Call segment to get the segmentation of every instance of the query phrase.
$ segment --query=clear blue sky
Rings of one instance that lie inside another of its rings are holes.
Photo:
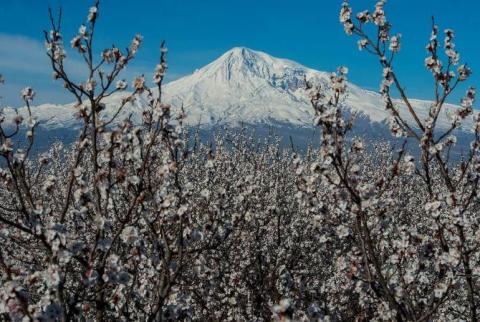
[[[275,0],[116,0],[102,0],[100,11],[100,18],[97,31],[97,50],[114,44],[126,48],[135,32],[144,35],[144,44],[139,53],[137,61],[130,67],[125,76],[130,77],[138,73],[149,73],[158,60],[158,47],[161,40],[165,39],[169,48],[169,79],[181,77],[210,62],[232,47],[243,46],[266,52],[274,56],[292,59],[307,66],[320,70],[331,71],[341,64],[350,67],[350,81],[366,88],[377,90],[380,71],[376,61],[366,53],[357,51],[356,40],[346,36],[337,19],[341,0],[311,0],[297,1]],[[55,8],[62,6],[64,11],[64,34],[68,44],[85,18],[89,7],[94,1],[78,0],[1,0],[0,13],[0,72],[7,78],[7,86],[0,88],[2,104],[19,105],[18,92],[25,85],[33,85],[37,91],[37,103],[50,102],[66,102],[72,100],[62,92],[61,83],[53,81],[44,55],[42,30],[48,28],[47,9],[49,5]],[[430,17],[434,14],[441,29],[450,28],[456,30],[456,42],[464,60],[470,64],[475,73],[469,84],[475,85],[479,84],[480,64],[480,37],[478,33],[478,14],[480,10],[480,0],[390,0],[386,7],[396,31],[403,33],[402,52],[396,63],[396,68],[411,97],[430,98],[432,80],[422,65],[426,54],[424,48],[430,32]],[[372,9],[375,0],[351,0],[354,10]],[[74,73],[78,68],[79,58],[71,53],[71,66]],[[454,97],[454,101],[459,99],[459,94]]]

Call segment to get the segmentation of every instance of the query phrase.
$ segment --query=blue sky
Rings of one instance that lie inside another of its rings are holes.
[[[332,71],[341,64],[350,67],[349,80],[365,88],[377,90],[381,73],[376,61],[366,53],[357,51],[356,40],[346,36],[337,19],[341,0],[308,0],[298,1],[276,0],[141,0],[129,1],[102,0],[97,35],[97,51],[114,43],[121,47],[126,47],[135,33],[144,35],[144,43],[135,62],[129,67],[124,76],[131,77],[140,73],[149,73],[158,60],[158,47],[161,40],[165,39],[169,48],[169,78],[174,79],[190,73],[213,60],[232,47],[243,46],[266,52],[274,56],[290,59],[319,70]],[[64,36],[69,42],[85,18],[89,7],[94,1],[78,0],[2,0],[0,11],[0,72],[7,80],[6,85],[0,88],[3,105],[19,105],[18,93],[23,86],[30,85],[37,90],[37,103],[52,102],[62,103],[72,101],[61,88],[61,83],[52,81],[43,46],[43,30],[48,28],[47,9],[49,5],[55,8],[62,6],[64,11]],[[395,31],[402,33],[402,51],[396,63],[396,69],[410,96],[427,99],[431,97],[432,79],[422,66],[426,54],[424,48],[430,32],[430,17],[434,14],[441,29],[450,28],[455,29],[457,47],[462,55],[462,60],[468,62],[475,73],[468,84],[476,86],[480,78],[476,72],[480,73],[480,38],[477,24],[480,0],[390,0],[386,7]],[[373,8],[375,0],[351,0],[354,11]],[[71,52],[69,58],[72,74],[80,73],[81,63],[78,56]],[[453,102],[458,101],[463,91],[451,98]]]

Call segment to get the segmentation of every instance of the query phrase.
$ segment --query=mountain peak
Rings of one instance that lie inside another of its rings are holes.
[[[232,48],[223,54],[226,55],[230,55],[243,56],[247,54],[254,54],[259,52],[243,46],[238,46]]]
[[[308,99],[303,94],[305,86],[304,78],[318,77],[324,74],[312,70],[302,65],[286,59],[276,58],[268,54],[245,47],[234,47],[226,52],[214,61],[190,75],[166,85],[164,90],[165,98],[175,105],[195,106],[197,116],[203,115],[201,121],[216,124],[236,122],[270,122],[273,118],[280,122],[299,124],[309,124],[311,117]],[[196,122],[200,122],[200,117],[194,118]]]
[[[206,78],[210,80],[215,79],[219,86],[230,84],[243,84],[258,80],[267,81],[271,83],[280,78],[285,77],[285,75],[295,75],[295,77],[303,77],[309,69],[295,62],[286,59],[276,58],[268,54],[245,47],[234,47],[226,52],[217,59],[200,70],[196,71],[196,77]]]
[[[261,78],[270,77],[270,68],[271,70],[273,60],[266,54],[243,47],[235,47],[225,53],[215,61],[212,64],[215,72],[219,72],[223,74],[226,81],[231,81],[238,77],[243,78],[243,76],[251,78],[252,77],[257,77]]]
[[[246,47],[234,47],[223,54],[218,60],[234,60],[238,61],[242,63],[250,64],[268,61],[272,62],[273,60],[277,59],[263,52],[254,50]]]
[[[285,67],[306,69],[307,68],[295,62],[285,59],[274,57],[264,52],[251,49],[246,47],[241,46],[239,47],[235,47],[225,52],[222,56],[217,59],[217,61],[235,61],[249,65],[257,64],[260,65],[269,65],[273,68],[285,68]]]

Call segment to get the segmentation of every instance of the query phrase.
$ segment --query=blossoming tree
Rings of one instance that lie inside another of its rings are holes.
[[[120,72],[133,61],[143,39],[137,34],[125,51],[114,46],[99,53],[93,51],[95,29],[99,14],[99,2],[90,8],[87,18],[69,44],[84,61],[88,79],[80,83],[71,79],[64,63],[67,58],[61,27],[61,15],[50,14],[51,30],[44,34],[53,75],[75,99],[71,112],[83,122],[77,140],[71,147],[56,143],[40,157],[33,152],[38,125],[33,104],[35,93],[29,86],[20,92],[29,112],[15,117],[11,125],[1,116],[0,120],[0,319],[10,321],[135,321],[196,320],[263,321],[267,320],[338,321],[397,320],[401,321],[478,320],[480,259],[479,177],[480,117],[472,111],[476,92],[471,87],[454,114],[450,115],[451,127],[441,133],[436,123],[450,94],[472,74],[455,49],[453,31],[445,30],[443,51],[439,43],[438,27],[433,23],[425,63],[434,80],[434,97],[426,120],[418,116],[392,65],[401,48],[401,35],[393,33],[380,0],[372,12],[363,11],[354,16],[347,1],[341,7],[340,19],[348,35],[357,35],[359,48],[377,57],[383,74],[380,91],[390,115],[391,134],[406,141],[396,152],[387,143],[370,143],[350,135],[356,117],[344,114],[348,68],[340,67],[324,88],[305,80],[315,114],[314,124],[320,128],[319,146],[300,154],[280,148],[275,136],[260,143],[242,130],[223,133],[210,144],[204,144],[183,125],[186,112],[162,101],[162,85],[167,68],[165,43],[160,46],[160,60],[153,72],[154,89],[147,86],[144,75],[135,78],[130,88]],[[457,162],[449,157],[456,142],[455,132],[466,118],[474,118],[471,149]],[[119,118],[126,106],[138,100],[142,123]],[[104,99],[119,91],[125,96],[111,117],[106,116]],[[26,140],[16,140],[25,132]]]

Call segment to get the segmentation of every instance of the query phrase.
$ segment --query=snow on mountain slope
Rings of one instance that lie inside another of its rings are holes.
[[[190,75],[164,85],[164,101],[171,103],[175,107],[184,106],[187,114],[187,123],[191,125],[199,124],[205,128],[217,125],[228,125],[235,126],[241,123],[252,124],[286,124],[299,127],[308,127],[312,125],[313,113],[308,97],[304,90],[304,78],[319,84],[328,84],[330,74],[311,69],[290,60],[275,58],[265,53],[241,47],[230,50],[214,61]],[[370,122],[380,123],[388,120],[389,114],[385,111],[381,96],[373,91],[364,90],[349,82],[346,104],[351,110],[356,111]],[[73,104],[61,105],[43,104],[33,108],[33,113],[46,129],[73,128],[79,124],[73,115],[74,111]],[[107,98],[105,114],[107,120],[114,112],[126,93],[117,93]],[[132,114],[134,119],[140,121],[141,99],[121,112],[120,120]],[[431,102],[418,100],[412,100],[420,119],[426,119]],[[456,107],[447,103],[438,123],[439,128],[447,128],[450,123],[446,115]],[[4,112],[8,119],[15,115],[15,110],[7,107]],[[411,120],[401,102],[397,100],[402,115]],[[24,107],[17,110],[21,115],[27,115]]]
[[[327,81],[328,73],[317,72],[301,65],[287,60],[277,59],[263,53],[250,50],[246,48],[235,48],[222,55],[220,58],[191,75],[167,84],[164,89],[166,100],[175,105],[183,103],[189,113],[189,117],[194,123],[209,124],[220,124],[224,123],[233,124],[240,122],[252,123],[276,121],[300,125],[311,124],[311,108],[308,102],[308,98],[303,92],[304,83],[303,79],[305,74],[309,77],[316,76]]]

